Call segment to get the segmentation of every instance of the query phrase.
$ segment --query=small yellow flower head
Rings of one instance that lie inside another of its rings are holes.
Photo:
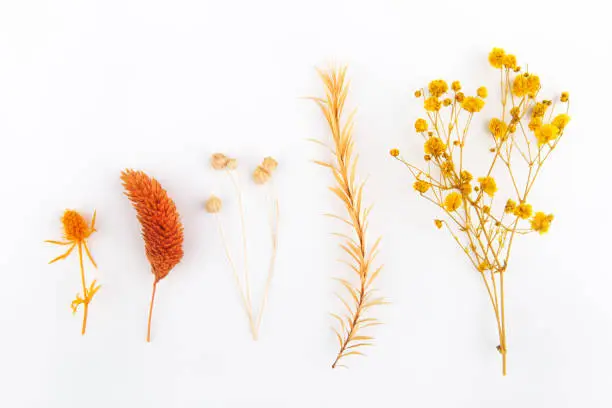
[[[440,229],[441,229],[443,225],[443,221],[438,219],[434,219],[434,223],[437,228]]]
[[[431,155],[427,154],[425,155],[424,156],[424,160],[428,162],[429,161],[431,160]]]
[[[462,170],[460,174],[461,181],[465,183],[469,183],[473,178],[472,174],[468,171],[466,170]]]
[[[422,96],[422,94],[421,90],[417,90],[416,92],[415,90],[414,96],[418,98]]]
[[[492,197],[497,191],[497,186],[495,181],[493,177],[481,177],[477,179],[480,184],[480,188],[483,192]]]
[[[465,98],[461,104],[462,108],[471,113],[479,112],[483,107],[484,107],[485,103],[482,99],[474,97],[465,97]]]
[[[526,87],[528,95],[533,97],[539,91],[541,86],[539,77],[535,75],[529,75],[527,78]]]
[[[483,272],[486,270],[490,269],[490,266],[488,262],[486,261],[484,261],[480,263],[477,268],[479,272]]]
[[[569,98],[569,93],[567,92],[562,92],[560,99],[561,102],[568,102]]]
[[[539,102],[533,107],[532,116],[535,117],[542,117],[544,116],[549,105],[543,102]]]
[[[427,98],[424,103],[424,108],[428,111],[439,111],[441,107],[441,103],[436,96],[431,96],[431,97]]]
[[[477,89],[477,95],[481,98],[486,98],[488,95],[488,91],[486,87],[482,86]]]
[[[493,48],[489,55],[489,61],[491,65],[495,68],[501,68],[503,65],[503,59],[505,55],[505,51],[501,48]]]
[[[518,121],[520,118],[520,108],[518,107],[513,107],[512,109],[511,107],[510,113],[512,117],[513,121]]]
[[[466,196],[470,194],[472,191],[472,185],[468,182],[464,182],[466,183],[461,184],[460,188],[462,195]]]
[[[424,119],[420,118],[415,121],[415,130],[418,132],[424,132],[428,130],[428,122]]]
[[[63,223],[64,238],[69,241],[74,242],[82,241],[88,238],[95,230],[91,228],[82,215],[74,210],[65,210],[65,211],[61,219],[62,225]]]
[[[440,138],[436,137],[431,137],[426,141],[424,145],[424,149],[425,153],[434,157],[438,157],[442,155],[446,148],[445,144]]]
[[[440,166],[440,168],[442,175],[446,177],[450,177],[453,174],[454,170],[454,165],[452,161],[451,160],[447,160],[443,162],[442,162]]]
[[[531,228],[535,231],[539,232],[540,236],[545,233],[548,232],[550,225],[554,218],[552,214],[547,215],[542,212],[537,212],[531,220]]]
[[[508,54],[503,56],[502,61],[504,67],[513,70],[517,68],[517,60],[515,56],[511,54]]]
[[[441,80],[435,80],[430,82],[428,88],[430,95],[435,97],[439,97],[446,93],[448,90],[448,85],[446,81],[439,79]]]
[[[222,202],[220,198],[216,196],[212,195],[211,195],[207,201],[205,203],[205,208],[207,212],[212,213],[218,213],[222,208]]]
[[[540,88],[540,80],[538,76],[528,74],[524,74],[516,77],[513,83],[512,90],[513,94],[518,97],[522,97],[526,95],[533,97],[536,95]]]
[[[431,185],[430,184],[426,182],[421,180],[417,180],[413,185],[414,190],[415,190],[422,194],[427,192]]]
[[[539,147],[554,140],[558,137],[560,132],[558,127],[552,124],[544,124],[535,130],[535,134]]]
[[[457,192],[451,192],[451,193],[447,195],[444,201],[444,206],[447,211],[451,212],[455,211],[462,206],[462,195]]]
[[[456,101],[459,102],[463,102],[463,101],[465,98],[464,94],[462,92],[458,92],[455,97]]]
[[[483,211],[483,213],[488,214],[490,213],[490,207],[486,205],[484,205],[482,209]]]
[[[500,139],[505,140],[506,137],[507,127],[506,123],[497,118],[492,118],[489,123],[489,129],[492,134],[496,139]]]
[[[398,149],[394,148],[389,151],[391,152],[389,152],[391,156],[395,157],[399,156],[399,152],[400,153]]]
[[[443,106],[445,106],[446,107],[451,105],[452,104],[452,100],[449,98],[445,98],[443,101]]]
[[[559,129],[561,132],[570,121],[570,117],[566,114],[560,114],[555,117],[551,123]]]
[[[516,203],[514,200],[510,199],[507,200],[504,210],[505,213],[513,213],[516,208]]]
[[[532,117],[528,125],[529,129],[535,132],[535,131],[541,127],[542,123],[542,118],[540,117]]]
[[[513,214],[518,217],[522,219],[527,219],[531,217],[533,211],[532,208],[531,204],[523,203],[521,203],[514,209]]]
[[[524,96],[528,93],[527,88],[527,79],[524,75],[519,75],[515,77],[515,78],[512,85],[512,92],[515,96],[519,97],[523,97]]]
[[[512,134],[516,132],[516,125],[517,124],[513,123],[509,125],[508,130],[509,133]]]
[[[457,91],[461,90],[461,85],[459,81],[453,81],[451,85],[451,89],[456,92],[459,92]]]

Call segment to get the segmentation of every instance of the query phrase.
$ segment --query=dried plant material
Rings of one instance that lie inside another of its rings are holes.
[[[234,175],[234,171],[237,167],[237,160],[229,157],[221,153],[214,153],[211,158],[211,166],[216,170],[225,170],[233,185],[238,199],[242,237],[243,272],[244,283],[245,288],[243,293],[239,278],[237,282],[241,293],[241,297],[244,296],[244,301],[252,337],[256,340],[257,338],[252,309],[251,292],[248,262],[248,249],[245,214],[242,191],[238,182]],[[220,222],[220,218],[217,216],[220,231],[226,250],[226,254],[230,263],[233,264],[227,243],[226,243],[222,226]],[[238,276],[234,266],[232,266],[237,277]]]
[[[452,92],[444,80],[431,81],[427,90],[420,89],[414,94],[423,100],[426,117],[416,120],[415,130],[423,136],[426,167],[422,169],[409,163],[400,156],[398,149],[391,149],[391,155],[406,165],[414,177],[414,189],[423,197],[441,209],[447,219],[434,219],[435,226],[440,229],[445,226],[466,255],[484,282],[496,319],[499,342],[497,349],[502,357],[502,374],[507,375],[507,347],[504,280],[513,243],[516,236],[534,233],[547,233],[553,220],[553,215],[534,211],[527,198],[544,163],[559,142],[569,121],[569,94],[563,93],[560,99],[564,112],[555,115],[554,102],[539,98],[541,86],[539,77],[520,68],[514,55],[506,54],[504,50],[495,47],[489,56],[489,63],[499,71],[501,100],[499,116],[488,120],[489,138],[493,146],[485,153],[491,156],[488,170],[480,177],[473,177],[464,160],[464,151],[474,117],[484,106],[488,92],[485,87],[478,88],[476,96],[465,96],[458,81],[452,82]],[[510,196],[499,191],[500,180],[494,178],[494,170],[506,174],[506,185],[511,192]],[[521,177],[517,168],[522,166],[526,174]]]
[[[242,232],[244,267],[243,278],[242,281],[228,245],[224,228],[218,213],[222,207],[220,199],[213,195],[207,201],[205,205],[207,212],[215,214],[221,239],[244,308],[247,316],[252,337],[257,341],[265,307],[274,273],[278,242],[278,222],[279,218],[278,201],[271,182],[272,173],[277,167],[278,163],[271,157],[266,157],[253,173],[253,180],[258,184],[268,184],[272,205],[270,213],[270,226],[272,245],[272,249],[264,291],[258,313],[253,312],[253,306],[249,276],[249,268],[247,256],[247,242],[246,225],[242,192],[232,170],[236,169],[237,163],[235,159],[231,159],[220,153],[216,153],[211,158],[211,164],[214,169],[221,170],[226,170],[234,186],[239,203]]]
[[[142,227],[142,236],[145,243],[145,251],[154,275],[154,280],[150,305],[147,329],[147,342],[150,342],[151,322],[157,284],[162,279],[180,262],[183,256],[183,227],[181,223],[179,214],[173,201],[169,197],[158,181],[142,172],[128,169],[122,172],[121,177],[126,194],[136,211],[138,219]]]
[[[271,157],[265,157],[261,165],[257,166],[253,173],[253,179],[256,184],[265,184],[271,179],[272,173],[276,168],[278,163]]]
[[[332,315],[338,322],[338,327],[334,329],[339,343],[339,351],[331,367],[345,366],[340,363],[343,358],[353,355],[363,355],[361,349],[372,344],[373,336],[362,334],[363,329],[379,324],[378,319],[367,316],[372,307],[386,303],[384,298],[376,296],[372,285],[382,267],[375,268],[373,265],[380,240],[379,237],[368,251],[366,240],[366,234],[368,226],[368,216],[372,207],[364,207],[362,201],[364,182],[356,182],[356,167],[359,155],[354,154],[353,123],[354,112],[343,122],[343,110],[349,87],[345,81],[346,67],[325,72],[318,71],[325,87],[326,98],[312,98],[317,103],[326,119],[332,134],[333,147],[329,147],[334,154],[333,160],[326,162],[316,161],[315,163],[332,170],[336,184],[329,189],[344,203],[347,213],[346,217],[330,215],[349,225],[354,235],[337,234],[342,240],[340,246],[349,257],[348,267],[358,275],[350,279],[337,278],[347,293],[343,296],[338,295],[345,308],[344,312]]]
[[[266,281],[262,298],[258,313],[256,328],[256,332],[258,332],[261,324],[270,289],[274,274],[278,247],[278,234],[279,220],[280,216],[278,199],[275,190],[274,185],[271,181],[272,174],[276,169],[278,165],[277,161],[271,157],[265,157],[261,165],[257,167],[254,173],[254,181],[258,184],[267,184],[268,188],[268,202],[272,204],[269,214],[269,221],[271,242],[272,248]],[[256,175],[259,169],[263,172],[268,176],[258,182]]]
[[[251,333],[254,339],[257,338],[251,302],[248,300],[240,278],[238,270],[227,241],[225,230],[219,214],[218,214],[222,207],[222,201],[217,197],[212,194],[206,202],[205,207],[206,211],[214,215],[216,220],[219,233],[228,262],[230,265],[235,283],[240,296],[243,307],[247,316]]]
[[[50,264],[62,259],[67,258],[76,247],[78,249],[82,290],[82,296],[78,292],[74,301],[72,301],[71,306],[73,313],[77,312],[79,306],[83,304],[84,310],[81,335],[85,334],[87,325],[88,311],[89,304],[100,287],[94,279],[89,286],[86,283],[83,261],[83,249],[94,267],[98,267],[92,257],[87,244],[87,239],[96,231],[95,226],[96,214],[95,210],[90,224],[88,224],[83,216],[75,210],[65,210],[61,220],[63,227],[63,241],[46,240],[45,242],[62,246],[69,246],[68,250],[63,254],[55,258],[49,262]]]
[[[206,200],[205,207],[206,211],[210,213],[217,213],[221,210],[222,206],[222,202],[220,198],[213,195],[211,195],[207,201]]]

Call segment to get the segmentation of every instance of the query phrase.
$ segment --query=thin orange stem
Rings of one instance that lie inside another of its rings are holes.
[[[88,304],[87,289],[85,281],[84,267],[83,262],[83,255],[82,244],[83,243],[79,242],[78,247],[80,267],[81,278],[83,290],[84,306],[84,312],[82,326],[82,335],[84,335],[86,331],[88,312]]]
[[[156,291],[156,286],[158,281],[157,278],[156,278],[153,284],[152,294],[150,304],[148,320],[147,335],[146,341],[150,343],[151,323],[153,310],[154,302]]]

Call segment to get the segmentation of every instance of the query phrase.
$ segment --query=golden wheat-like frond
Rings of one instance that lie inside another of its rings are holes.
[[[345,216],[327,214],[349,225],[353,236],[340,233],[333,234],[341,238],[340,248],[349,255],[349,260],[345,262],[355,274],[350,279],[336,278],[343,287],[343,294],[337,294],[344,307],[344,312],[331,315],[338,321],[334,330],[339,343],[339,351],[331,367],[345,366],[340,363],[343,358],[353,355],[363,355],[362,349],[373,344],[373,336],[362,334],[362,330],[381,323],[375,318],[369,316],[370,308],[386,303],[384,298],[377,296],[372,285],[382,267],[375,268],[373,264],[376,256],[380,238],[368,249],[366,242],[366,234],[368,226],[368,216],[372,207],[364,207],[363,199],[364,182],[356,182],[356,168],[358,161],[358,155],[354,153],[353,122],[354,110],[343,123],[343,111],[349,88],[346,78],[346,67],[318,72],[324,84],[326,98],[312,98],[320,108],[330,128],[333,141],[333,151],[335,156],[329,162],[314,161],[318,164],[331,170],[336,183],[330,189],[343,203],[346,209]]]

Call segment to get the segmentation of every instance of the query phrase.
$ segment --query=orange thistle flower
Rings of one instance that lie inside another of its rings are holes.
[[[142,236],[145,242],[145,251],[155,277],[149,311],[147,334],[147,342],[150,342],[151,322],[157,283],[167,275],[181,260],[183,256],[183,227],[174,202],[169,197],[158,181],[150,177],[143,172],[127,169],[122,172],[121,177],[126,193],[137,213],[137,217],[142,227]]]
[[[96,285],[95,279],[88,288],[86,284],[83,261],[83,249],[94,267],[98,268],[92,257],[87,244],[87,239],[96,231],[95,226],[96,214],[95,210],[90,224],[88,224],[83,216],[75,210],[66,210],[61,218],[63,229],[63,235],[64,241],[45,240],[45,242],[61,246],[70,245],[69,249],[63,254],[51,260],[48,264],[67,258],[75,248],[78,248],[83,296],[77,292],[76,299],[72,301],[71,306],[73,313],[76,313],[79,305],[84,304],[84,312],[82,326],[82,336],[86,331],[88,312],[88,306],[94,296],[100,287],[100,285]]]

